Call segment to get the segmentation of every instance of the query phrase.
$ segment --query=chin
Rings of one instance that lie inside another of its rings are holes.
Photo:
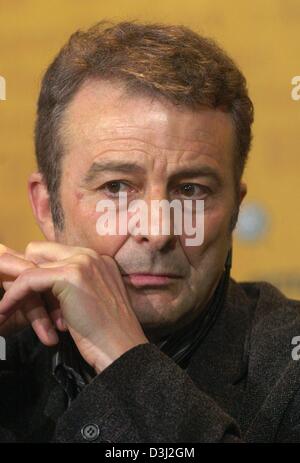
[[[172,326],[177,323],[180,318],[189,310],[177,302],[176,305],[172,304],[171,301],[166,301],[166,298],[155,298],[144,296],[137,299],[134,298],[131,305],[139,321],[143,326],[156,327],[168,327]]]

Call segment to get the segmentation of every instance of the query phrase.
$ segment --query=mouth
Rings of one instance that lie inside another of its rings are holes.
[[[153,286],[157,287],[166,286],[173,283],[177,280],[182,278],[181,276],[174,274],[167,274],[159,273],[161,274],[141,273],[133,273],[131,274],[124,274],[123,277],[125,282],[132,285],[132,286],[139,287]]]

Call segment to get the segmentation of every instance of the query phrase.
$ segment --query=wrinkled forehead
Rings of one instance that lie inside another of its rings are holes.
[[[191,160],[198,154],[215,158],[224,163],[230,162],[234,150],[235,134],[233,122],[230,114],[219,109],[203,107],[196,110],[177,106],[163,98],[153,98],[143,95],[129,95],[121,84],[117,85],[104,81],[92,80],[86,82],[75,95],[65,111],[61,132],[65,149],[65,154],[69,153],[84,153],[84,157],[87,162],[93,159],[99,154],[107,155],[121,149],[125,153],[133,152],[158,157],[166,156],[170,158],[178,159],[184,157],[185,162]]]

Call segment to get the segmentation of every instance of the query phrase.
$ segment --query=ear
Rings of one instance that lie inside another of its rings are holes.
[[[37,172],[30,175],[28,182],[28,190],[29,198],[34,215],[37,223],[43,234],[48,241],[55,241],[55,231],[54,227],[51,213],[49,196],[47,188],[41,173]]]
[[[240,206],[245,197],[247,193],[247,184],[244,182],[240,182],[240,187],[239,200],[239,204]]]
[[[233,213],[230,219],[230,227],[231,241],[232,239],[232,233],[234,230],[236,226],[238,219],[240,208],[240,206],[245,197],[247,193],[247,184],[244,182],[240,182],[239,187],[238,198],[235,198],[235,203]]]

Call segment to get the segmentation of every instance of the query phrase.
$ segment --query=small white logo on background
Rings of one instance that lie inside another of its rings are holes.
[[[298,361],[300,358],[300,336],[296,336],[292,338],[291,344],[297,346],[293,348],[292,351],[291,355],[293,360]]]
[[[294,101],[296,101],[300,100],[300,76],[294,76],[291,81],[293,88],[291,92],[291,96]]]
[[[4,77],[0,76],[0,100],[6,100],[6,81]]]
[[[5,337],[4,339],[1,335],[0,338],[0,360],[6,360],[6,342]]]

